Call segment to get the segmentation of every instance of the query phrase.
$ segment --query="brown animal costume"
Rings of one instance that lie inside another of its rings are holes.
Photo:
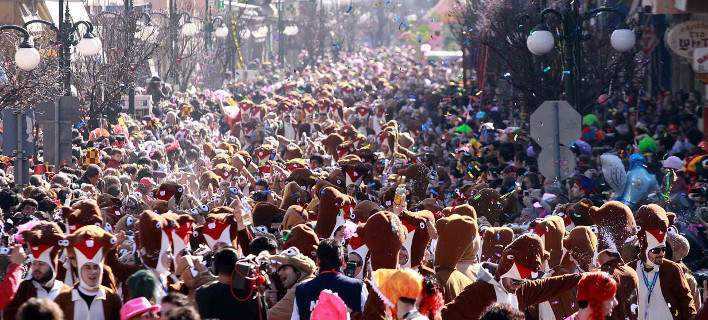
[[[447,320],[474,319],[479,319],[486,309],[496,302],[507,303],[520,310],[524,310],[528,307],[549,299],[576,286],[581,277],[580,275],[566,275],[529,281],[535,274],[541,270],[542,262],[547,254],[543,249],[543,242],[536,234],[525,234],[514,240],[504,251],[494,277],[487,269],[481,268],[478,280],[464,289],[452,302],[447,304],[442,311],[442,318]],[[501,283],[503,278],[525,281],[515,292],[508,292]]]
[[[240,247],[243,253],[249,253],[249,244],[253,237],[249,229],[245,226],[241,226],[234,218],[232,209],[224,207],[219,207],[212,211],[206,218],[204,224],[194,229],[197,234],[197,240],[206,244],[213,250],[221,243],[221,245],[227,245],[236,248]]]
[[[92,225],[103,226],[103,221],[101,211],[96,201],[92,200],[81,200],[72,205],[71,208],[62,207],[62,213],[67,225],[68,233],[72,233],[83,226]]]
[[[496,264],[498,264],[503,251],[506,246],[512,242],[514,235],[513,229],[506,227],[481,227],[481,234],[482,248],[480,260],[482,262],[490,262]]]
[[[171,231],[167,235],[172,245],[172,253],[176,256],[184,250],[191,250],[190,242],[196,220],[190,214],[180,214],[169,212],[163,215],[168,221],[172,220],[176,221],[176,226],[167,231]]]
[[[563,252],[563,246],[562,242],[565,234],[565,225],[563,219],[558,216],[551,215],[542,219],[538,219],[531,223],[531,227],[530,227],[535,234],[539,235],[544,242],[544,249],[550,253],[549,260],[544,262],[544,271],[547,271],[554,267],[559,266]]]
[[[184,192],[184,187],[173,181],[167,181],[169,182],[164,182],[159,185],[153,192],[153,197],[160,200],[167,201],[171,200],[174,196],[176,203],[179,203]]]
[[[554,214],[560,216],[564,221],[566,230],[571,230],[577,226],[591,226],[593,223],[590,217],[589,210],[592,206],[592,201],[585,199],[583,199],[576,203],[563,204],[556,206]]]
[[[380,211],[369,218],[366,223],[358,229],[357,234],[362,238],[363,242],[368,249],[370,265],[372,271],[383,268],[390,269],[396,269],[399,265],[399,254],[406,236],[406,228],[398,217],[394,213],[386,211]],[[367,299],[363,314],[363,319],[385,319],[385,305],[378,295],[376,295],[373,288],[367,282],[367,286],[371,299]]]
[[[283,244],[283,248],[295,247],[304,255],[313,258],[316,256],[316,252],[319,242],[317,235],[313,229],[308,224],[298,224],[291,229],[286,238]]]
[[[355,202],[353,198],[347,195],[342,193],[334,187],[326,187],[319,190],[318,220],[315,229],[319,238],[328,238],[333,236],[334,232],[348,220],[354,220],[353,210],[355,206]]]
[[[581,272],[585,272],[591,270],[593,259],[597,252],[597,237],[591,228],[586,226],[579,226],[571,230],[566,237],[562,239],[563,246],[562,250],[563,254],[560,265],[554,267],[551,273],[554,276]],[[579,310],[575,303],[576,297],[576,290],[574,289],[562,293],[546,302],[539,303],[539,319],[564,319]]]
[[[638,314],[640,318],[650,315],[648,319],[693,319],[696,313],[692,299],[692,294],[683,273],[681,266],[667,259],[662,259],[661,263],[655,264],[648,259],[648,252],[653,249],[666,246],[666,239],[669,223],[665,210],[656,204],[650,204],[639,207],[636,217],[638,229],[637,235],[640,247],[639,259],[632,261],[627,264],[636,271],[639,279],[638,290]]]
[[[14,297],[5,308],[3,314],[4,319],[13,320],[19,307],[25,302],[31,298],[44,298],[52,300],[62,292],[70,292],[71,288],[56,278],[58,267],[58,257],[63,247],[67,245],[67,241],[60,227],[56,223],[43,221],[21,234],[30,249],[29,257],[32,261],[36,260],[41,261],[49,265],[52,275],[53,287],[48,291],[40,287],[42,286],[32,279],[23,280],[19,285]]]
[[[306,209],[299,205],[292,205],[287,208],[281,227],[282,230],[288,230],[298,225],[307,223],[309,220],[309,214]]]
[[[635,222],[631,209],[626,205],[618,201],[610,201],[603,204],[600,208],[594,207],[588,208],[590,217],[598,229],[598,250],[601,251],[607,249],[621,254],[623,259],[627,262],[633,258],[624,254],[623,248],[628,239],[636,233]]]
[[[104,260],[109,251],[114,249],[117,241],[113,235],[94,225],[88,225],[80,228],[67,237],[68,243],[68,250],[76,259],[77,264],[79,271],[85,265],[90,263],[97,265],[102,271],[105,267]],[[89,310],[84,299],[72,299],[79,296],[79,287],[91,287],[79,276],[79,283],[75,285],[72,290],[60,293],[55,300],[64,313],[65,319],[74,319],[75,315],[81,318],[89,318],[88,312],[95,311],[98,306],[102,308],[103,318],[107,320],[119,319],[121,303],[120,297],[111,289],[100,284],[96,287],[101,295],[105,296],[104,300],[94,299]]]
[[[369,217],[377,212],[382,210],[381,206],[373,201],[368,200],[364,200],[358,202],[353,210],[354,216],[355,217],[354,222],[357,223],[363,223],[367,221]]]
[[[478,232],[476,223],[472,217],[453,214],[451,216],[440,219],[436,222],[436,228],[438,232],[438,239],[435,252],[435,269],[438,280],[442,287],[446,303],[450,301],[466,287],[472,283],[474,279],[472,279],[456,269],[457,264],[462,258],[464,254],[472,245],[473,239],[477,237]]]
[[[306,204],[308,199],[308,195],[306,190],[299,185],[296,181],[292,181],[287,183],[283,191],[283,198],[281,202],[279,207],[284,210],[287,210],[290,206],[294,205],[298,205]]]
[[[285,210],[278,207],[270,203],[266,202],[260,202],[255,205],[252,212],[253,226],[256,227],[260,226],[264,226],[269,229],[273,229],[277,228],[279,224],[284,220]]]
[[[422,261],[426,250],[431,241],[434,231],[429,230],[429,226],[434,227],[435,219],[430,211],[425,210],[415,212],[407,211],[403,211],[399,217],[406,229],[406,235],[403,246],[406,251],[405,253],[406,261],[401,261],[401,267],[406,268],[418,268]]]

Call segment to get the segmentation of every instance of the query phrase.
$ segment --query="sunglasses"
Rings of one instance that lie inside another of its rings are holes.
[[[656,247],[658,248],[654,248],[649,251],[653,254],[658,254],[662,252],[664,252],[666,251],[666,247]]]

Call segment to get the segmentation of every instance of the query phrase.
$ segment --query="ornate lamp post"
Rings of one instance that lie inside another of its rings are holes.
[[[14,31],[20,33],[22,36],[22,40],[17,48],[14,56],[15,64],[24,71],[32,71],[39,65],[41,57],[37,49],[32,46],[32,39],[26,28],[15,25],[0,25],[0,32],[7,31]]]
[[[578,94],[581,88],[583,56],[582,44],[592,37],[583,32],[584,24],[602,13],[611,13],[619,15],[624,19],[624,15],[616,9],[608,7],[601,7],[585,13],[580,12],[578,0],[565,1],[564,9],[558,10],[549,7],[540,12],[540,19],[543,24],[530,33],[526,40],[527,49],[533,54],[539,56],[544,55],[552,51],[558,41],[561,57],[561,66],[565,83],[565,91],[571,104],[577,107],[579,101]],[[611,45],[617,52],[626,52],[632,49],[636,42],[636,35],[631,29],[621,28],[613,31],[610,38]],[[550,23],[549,16],[555,17],[558,24],[552,28],[548,27]],[[530,19],[531,17],[526,16],[523,18]]]

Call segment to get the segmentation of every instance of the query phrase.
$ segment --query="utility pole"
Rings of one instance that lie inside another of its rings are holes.
[[[126,45],[124,53],[127,59],[128,55],[128,50],[132,49],[133,45],[133,40],[135,36],[135,22],[132,18],[131,14],[133,7],[133,0],[124,0],[124,8],[126,23],[130,24],[128,25],[126,30],[125,41]],[[128,111],[132,116],[135,112],[135,84],[129,82],[125,84],[128,89]]]
[[[283,0],[278,0],[277,4],[278,16],[277,29],[278,27],[278,38],[279,42],[278,46],[279,50],[278,57],[281,68],[284,67],[284,57],[285,53],[284,40],[284,30],[282,13],[283,9]]]

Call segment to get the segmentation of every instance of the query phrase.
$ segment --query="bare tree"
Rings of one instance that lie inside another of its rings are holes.
[[[628,89],[627,82],[641,83],[642,72],[635,72],[633,61],[637,59],[638,50],[628,53],[618,54],[609,44],[609,34],[621,19],[611,19],[606,13],[596,19],[585,19],[581,25],[584,39],[581,44],[581,53],[576,60],[567,59],[559,44],[559,35],[568,31],[562,30],[562,22],[550,15],[543,21],[540,15],[544,1],[534,0],[489,0],[485,1],[467,0],[460,0],[456,18],[457,23],[451,28],[464,48],[465,44],[486,46],[490,51],[489,67],[498,70],[497,74],[508,74],[512,86],[520,92],[529,113],[545,100],[554,99],[568,99],[569,89],[576,90],[577,102],[575,107],[582,113],[588,112],[600,94],[610,91],[613,86]],[[527,35],[535,28],[541,26],[554,33],[557,40],[555,51],[542,56],[535,56],[527,50],[526,41]],[[550,5],[561,11],[565,10],[566,2],[556,1]],[[565,86],[567,78],[572,74],[577,79],[573,86]],[[470,31],[480,36],[478,44],[470,35]],[[580,12],[589,12],[587,4]],[[626,74],[626,78],[619,78],[620,74]]]
[[[60,82],[61,74],[59,66],[58,49],[54,41],[55,35],[52,31],[34,33],[34,43],[40,52],[41,61],[38,67],[31,71],[23,71],[14,64],[14,56],[17,44],[21,43],[21,37],[13,33],[0,33],[0,108],[13,108],[30,109],[43,102],[49,101],[61,93],[62,87]]]
[[[127,15],[121,14],[99,14],[93,18],[97,30],[103,46],[103,53],[97,57],[82,57],[75,59],[73,76],[72,80],[76,88],[81,105],[89,116],[91,125],[96,126],[99,118],[117,119],[117,113],[121,112],[122,104],[122,96],[127,93],[130,86],[134,86],[140,75],[145,74],[148,59],[156,54],[159,43],[154,41],[145,41],[154,37],[153,32],[159,32],[159,27],[149,28],[142,27],[142,39],[134,38],[134,32],[141,23],[143,17],[135,11]]]

